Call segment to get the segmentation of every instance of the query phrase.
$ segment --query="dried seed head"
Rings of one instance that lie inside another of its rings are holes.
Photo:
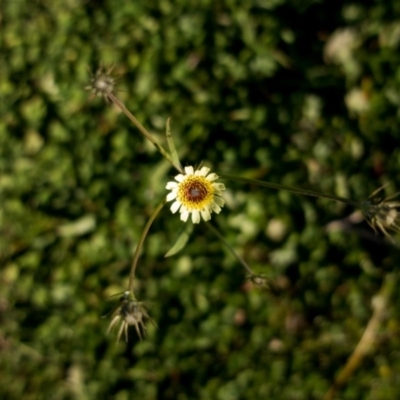
[[[384,187],[383,185],[382,187],[373,192],[366,201],[362,203],[362,212],[366,220],[375,232],[380,231],[393,243],[393,239],[390,234],[389,231],[400,233],[400,201],[393,201],[400,193],[399,192],[385,199],[381,192]]]
[[[107,103],[110,101],[109,95],[114,93],[115,87],[116,79],[111,76],[111,73],[114,67],[114,66],[107,68],[107,69],[102,66],[101,65],[94,74],[90,72],[90,84],[84,88],[85,90],[90,91],[92,94],[90,98],[91,100],[94,96],[103,97]]]
[[[154,323],[144,307],[142,302],[137,301],[131,292],[126,291],[120,299],[120,306],[113,312],[111,321],[107,333],[109,333],[118,322],[121,321],[120,328],[117,335],[117,342],[119,341],[123,331],[127,342],[128,340],[128,327],[133,325],[140,339],[142,339],[142,335],[146,335],[146,329],[145,322],[148,320],[153,323]]]

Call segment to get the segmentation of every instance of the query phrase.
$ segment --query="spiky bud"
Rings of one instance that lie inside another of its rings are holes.
[[[90,72],[90,84],[84,88],[92,93],[91,99],[95,96],[102,97],[106,100],[107,103],[110,102],[110,94],[114,94],[116,79],[110,75],[114,67],[113,66],[106,69],[101,65],[94,74]]]
[[[381,192],[384,187],[383,185],[382,187],[373,192],[366,201],[362,203],[362,212],[366,220],[375,232],[379,231],[383,233],[389,240],[393,242],[393,239],[390,234],[389,231],[400,233],[400,202],[394,200],[399,196],[400,192],[385,198]]]
[[[136,300],[131,292],[126,291],[120,299],[120,306],[113,312],[111,321],[107,333],[110,333],[114,326],[120,321],[121,323],[117,336],[117,342],[119,341],[123,331],[127,342],[128,340],[128,327],[133,325],[140,339],[146,335],[146,329],[145,322],[148,320],[154,323],[144,307],[143,303]]]

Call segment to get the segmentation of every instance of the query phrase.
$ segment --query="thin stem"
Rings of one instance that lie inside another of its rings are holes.
[[[390,299],[396,289],[397,281],[397,276],[394,272],[385,276],[385,280],[379,294],[372,298],[373,314],[361,338],[343,369],[340,372],[335,379],[332,385],[324,396],[323,400],[332,400],[337,397],[337,393],[344,385],[348,383],[356,370],[362,363],[366,355],[370,354],[373,351],[377,341],[378,332],[381,327],[384,320],[387,316],[387,310]]]
[[[236,176],[228,174],[219,174],[220,178],[232,180],[240,182],[252,184],[269,188],[280,190],[285,190],[293,193],[322,198],[338,201],[355,207],[360,207],[360,203],[356,201],[349,199],[337,196],[314,191],[305,189],[298,188],[290,186],[278,184],[257,180],[241,177]]]
[[[106,94],[110,100],[114,102],[115,105],[121,109],[121,110],[131,121],[139,130],[157,149],[172,165],[177,170],[182,173],[182,168],[176,164],[168,153],[156,140],[144,127],[133,115],[117,97],[112,93]]]
[[[228,249],[237,259],[251,276],[252,276],[256,275],[254,273],[248,264],[237,254],[233,248],[223,236],[219,231],[219,230],[209,223],[206,223],[207,226],[209,230],[215,234],[223,243]]]
[[[165,199],[162,203],[161,202],[150,217],[145,226],[135,251],[133,259],[130,273],[129,284],[129,292],[133,293],[133,285],[137,264],[142,247],[148,232],[153,222],[158,214],[166,203]]]

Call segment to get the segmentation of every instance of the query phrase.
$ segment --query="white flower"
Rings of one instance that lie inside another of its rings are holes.
[[[191,214],[193,223],[200,223],[201,217],[206,221],[211,220],[211,212],[219,213],[226,202],[221,198],[222,192],[225,188],[224,184],[213,182],[219,178],[215,173],[208,174],[210,168],[204,167],[195,171],[191,165],[184,168],[186,174],[178,174],[175,178],[176,182],[172,181],[167,183],[166,188],[172,192],[167,195],[167,201],[175,200],[171,207],[172,214],[180,210],[180,220],[187,221],[190,213]]]

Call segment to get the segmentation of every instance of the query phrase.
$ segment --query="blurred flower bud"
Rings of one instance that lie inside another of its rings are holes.
[[[128,326],[133,325],[140,339],[142,339],[142,335],[146,335],[146,328],[145,324],[146,320],[153,322],[143,305],[143,303],[136,300],[131,292],[126,291],[120,299],[120,306],[113,312],[111,321],[107,332],[108,334],[119,321],[122,321],[117,335],[117,342],[119,341],[123,331],[125,336],[125,341],[128,341]]]
[[[100,66],[97,71],[93,74],[91,73],[90,81],[89,85],[85,87],[85,90],[90,91],[92,94],[91,99],[95,96],[104,97],[107,103],[110,101],[109,95],[114,93],[115,86],[116,80],[110,75],[114,67],[113,66],[106,69],[102,66]]]
[[[389,232],[400,232],[400,202],[393,200],[398,196],[400,192],[386,198],[380,193],[383,188],[383,186],[372,193],[368,200],[362,203],[362,213],[369,224],[376,232],[381,231],[387,238],[393,242],[393,239]]]

